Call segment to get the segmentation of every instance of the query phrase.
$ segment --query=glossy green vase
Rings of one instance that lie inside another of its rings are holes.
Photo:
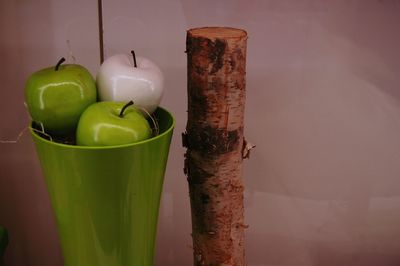
[[[156,112],[160,129],[160,135],[138,143],[120,146],[100,147],[86,147],[60,144],[46,140],[31,130],[41,164],[56,220],[64,259],[65,266],[145,266],[153,264],[159,206],[170,143],[174,126],[174,119],[170,113],[164,109],[158,108]]]

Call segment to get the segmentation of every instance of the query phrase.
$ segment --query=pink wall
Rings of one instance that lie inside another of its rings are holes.
[[[166,93],[162,105],[174,112],[177,122],[166,177],[160,213],[157,258],[157,266],[191,265],[190,214],[187,185],[183,170],[183,151],[179,137],[186,124],[186,71],[185,36],[187,28],[214,25],[245,28],[249,33],[248,47],[246,137],[257,146],[249,160],[245,162],[246,206],[246,221],[250,226],[246,233],[247,262],[249,266],[269,265],[273,266],[400,265],[400,90],[400,33],[400,2],[395,0],[337,0],[331,1],[309,0],[241,0],[199,1],[190,0],[104,1],[105,57],[118,53],[127,53],[134,48],[138,53],[151,58],[161,66],[166,75]],[[61,55],[86,66],[95,74],[98,67],[99,53],[97,34],[97,1],[22,1],[2,0],[0,4],[1,99],[0,112],[4,121],[0,125],[0,139],[14,139],[29,122],[23,103],[24,82],[31,71],[54,64]],[[0,144],[0,223],[9,229],[11,240],[6,256],[6,266],[47,266],[63,265],[52,214],[35,151],[29,135],[25,133],[17,144]]]

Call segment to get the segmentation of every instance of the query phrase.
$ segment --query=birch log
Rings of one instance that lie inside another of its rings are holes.
[[[187,48],[188,84],[188,118],[186,131],[183,135],[183,145],[187,148],[185,156],[185,172],[188,180],[191,205],[192,221],[192,231],[194,255],[194,265],[233,265],[237,266],[244,265],[244,217],[242,171],[242,164],[244,150],[246,146],[243,135],[245,98],[245,76],[247,33],[239,29],[215,27],[188,29],[186,44]]]

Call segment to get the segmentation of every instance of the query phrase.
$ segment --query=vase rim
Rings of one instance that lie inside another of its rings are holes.
[[[158,111],[159,110],[166,113],[171,120],[171,122],[165,130],[161,133],[156,136],[140,141],[132,143],[126,144],[117,145],[103,146],[86,146],[66,144],[52,141],[44,138],[38,135],[30,124],[29,129],[32,136],[37,140],[48,144],[65,148],[83,150],[105,150],[121,148],[127,148],[142,145],[146,143],[151,142],[164,137],[164,136],[169,134],[173,130],[175,126],[175,119],[171,112],[166,109],[162,107],[158,107]]]

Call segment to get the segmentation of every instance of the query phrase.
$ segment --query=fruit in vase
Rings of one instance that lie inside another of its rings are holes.
[[[163,89],[164,77],[159,67],[149,59],[142,57],[136,57],[134,51],[132,51],[132,57],[125,54],[117,54],[106,59],[102,64],[98,72],[96,80],[98,88],[99,96],[100,101],[105,101],[128,102],[129,100],[133,100],[136,106],[146,109],[148,113],[154,112],[160,103],[163,93]]]
[[[76,137],[77,145],[88,146],[107,146],[128,144],[133,143],[147,139],[152,136],[152,130],[149,123],[139,109],[133,106],[133,102],[131,101],[127,103],[119,102],[104,101],[95,103],[88,107],[82,114],[77,127]]]
[[[83,66],[76,64],[71,64],[61,65],[66,60],[62,57],[55,67],[49,67],[38,71],[32,74],[27,80],[25,90],[25,101],[32,119],[36,123],[43,126],[45,132],[56,135],[62,135],[69,134],[75,130],[81,114],[86,108],[97,100],[97,91],[94,79],[88,70]]]

